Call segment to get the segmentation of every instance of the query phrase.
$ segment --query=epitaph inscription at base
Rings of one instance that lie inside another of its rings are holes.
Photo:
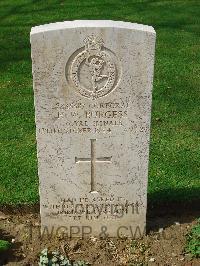
[[[98,236],[123,237],[138,237],[145,232],[146,218],[147,187],[152,86],[153,76],[155,33],[152,27],[125,22],[103,21],[71,21],[45,25],[32,28],[31,35],[32,58],[34,89],[38,163],[38,170],[40,181],[40,204],[42,229],[47,228],[57,235],[62,230],[70,237]]]

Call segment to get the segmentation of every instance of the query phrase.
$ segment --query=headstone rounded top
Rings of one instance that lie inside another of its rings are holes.
[[[116,27],[120,28],[129,29],[140,31],[144,31],[156,34],[154,28],[151,26],[149,26],[141,24],[126,22],[121,21],[103,20],[77,20],[73,21],[69,21],[59,22],[41,25],[39,26],[32,27],[31,31],[31,35],[43,32],[50,31],[65,29],[73,28],[92,27],[101,27],[109,28]]]

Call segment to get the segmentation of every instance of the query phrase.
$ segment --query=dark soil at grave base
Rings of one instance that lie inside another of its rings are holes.
[[[170,266],[175,265],[196,266],[200,265],[200,259],[193,259],[188,255],[184,253],[184,250],[186,238],[185,237],[195,223],[200,214],[199,204],[193,204],[190,206],[185,205],[181,206],[174,204],[172,209],[171,206],[149,207],[149,212],[147,216],[147,235],[141,239],[136,241],[128,239],[98,239],[94,238],[84,239],[70,239],[54,238],[48,239],[46,238],[40,239],[39,228],[40,223],[38,206],[31,207],[29,206],[20,206],[19,208],[8,206],[0,208],[2,212],[0,216],[0,239],[15,240],[10,251],[0,255],[0,266],[5,265],[13,266],[14,265],[38,265],[39,257],[39,253],[46,247],[50,251],[59,250],[63,255],[67,255],[72,260],[83,260],[93,265],[103,265],[107,266],[112,265],[149,265]],[[30,237],[30,228],[32,225],[32,237]]]

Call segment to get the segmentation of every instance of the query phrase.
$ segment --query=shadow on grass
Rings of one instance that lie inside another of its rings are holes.
[[[147,219],[147,233],[151,230],[156,231],[160,228],[165,228],[175,224],[176,222],[183,223],[190,223],[196,219],[200,217],[200,187],[198,188],[187,191],[187,189],[167,189],[159,190],[155,192],[150,194],[148,198]],[[174,195],[178,196],[176,199]]]

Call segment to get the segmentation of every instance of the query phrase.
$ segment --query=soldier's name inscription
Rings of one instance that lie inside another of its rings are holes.
[[[110,133],[113,129],[113,127],[122,127],[126,126],[126,122],[128,118],[128,110],[130,101],[130,97],[125,97],[124,99],[122,98],[118,101],[110,102],[90,103],[85,103],[81,101],[72,102],[68,103],[63,103],[57,102],[53,108],[52,106],[52,117],[59,121],[56,122],[58,123],[54,123],[54,127],[47,127],[43,126],[38,128],[39,133],[45,134],[45,133],[49,134],[58,133],[64,134],[77,133]],[[133,131],[133,121],[128,121],[132,123],[131,127],[124,128],[124,130],[128,130]]]

